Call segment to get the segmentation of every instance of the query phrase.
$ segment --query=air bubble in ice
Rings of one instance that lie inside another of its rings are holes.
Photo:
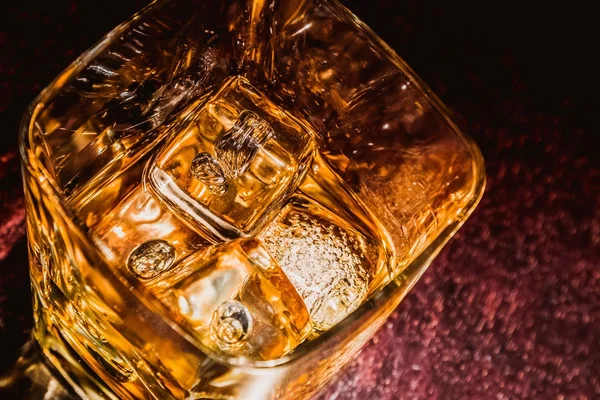
[[[219,346],[223,350],[231,349],[239,346],[243,344],[249,335],[252,329],[252,316],[249,310],[239,301],[231,300],[220,305],[213,315],[211,325],[211,337]]]
[[[224,173],[218,162],[208,153],[204,152],[196,155],[192,161],[191,168],[192,175],[206,186],[210,192],[216,195],[223,195],[228,189],[228,184]]]
[[[134,249],[130,254],[127,260],[127,266],[132,273],[143,279],[150,279],[156,277],[170,268],[175,258],[175,249],[171,244],[166,241],[158,239],[159,240],[150,240],[143,243]]]
[[[233,127],[222,135],[215,143],[215,152],[224,167],[230,175],[236,177],[244,173],[250,165],[259,149],[265,144],[274,133],[270,124],[253,112],[244,109],[240,114]]]

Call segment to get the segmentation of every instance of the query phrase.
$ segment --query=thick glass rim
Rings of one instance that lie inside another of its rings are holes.
[[[338,337],[342,337],[353,322],[359,320],[371,310],[379,308],[392,298],[400,300],[408,293],[443,247],[463,224],[474,210],[483,195],[486,180],[484,162],[480,150],[470,138],[461,131],[453,121],[452,114],[440,100],[393,49],[347,8],[336,0],[314,0],[318,3],[326,3],[351,21],[359,32],[369,38],[373,43],[420,91],[448,125],[450,131],[463,141],[471,156],[473,163],[474,182],[466,204],[447,226],[393,279],[370,295],[367,301],[332,328],[315,339],[303,342],[288,354],[278,359],[265,361],[253,361],[220,355],[210,350],[173,320],[171,311],[133,278],[116,270],[105,268],[109,263],[101,267],[117,278],[118,284],[125,286],[124,281],[137,300],[152,312],[160,311],[160,318],[176,332],[210,358],[227,366],[260,374],[265,368],[284,367],[316,351],[323,350]],[[124,33],[147,12],[153,11],[175,0],[155,0],[109,32],[93,46],[82,54],[54,79],[29,105],[21,121],[19,132],[19,151],[23,168],[40,180],[42,192],[54,202],[57,208],[72,224],[81,238],[85,240],[90,247],[97,247],[85,232],[87,229],[81,223],[56,184],[52,174],[38,162],[35,153],[31,151],[31,140],[32,126],[40,112],[54,97],[65,83]]]

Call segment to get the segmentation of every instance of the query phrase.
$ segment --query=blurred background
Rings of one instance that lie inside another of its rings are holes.
[[[598,34],[592,10],[574,1],[554,6],[546,2],[455,2],[374,0],[364,1],[342,1],[395,49],[455,114],[460,126],[476,140],[486,160],[488,183],[482,203],[373,340],[325,392],[321,399],[600,399],[600,152],[596,118],[599,110],[600,68],[594,63]],[[110,29],[149,2],[140,0],[91,2],[80,0],[55,0],[41,3],[24,0],[7,2],[0,13],[0,195],[0,376],[10,367],[29,334],[32,322],[24,222],[24,208],[16,140],[19,121],[28,104],[60,71]]]

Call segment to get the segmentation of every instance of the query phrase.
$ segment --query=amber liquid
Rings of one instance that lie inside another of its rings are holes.
[[[172,318],[205,346],[209,353],[252,360],[273,360],[288,354],[304,341],[311,340],[338,323],[367,300],[369,294],[392,278],[395,259],[393,246],[385,229],[363,203],[333,171],[317,150],[318,144],[308,124],[279,109],[241,78],[233,78],[211,96],[200,99],[161,127],[165,139],[141,151],[136,162],[128,165],[96,187],[82,187],[71,195],[70,200],[109,264],[120,274],[129,275],[148,289],[148,296],[154,296],[166,305]],[[101,322],[94,323],[93,312],[83,304],[73,313],[82,323],[64,327],[65,331],[88,338],[102,377],[124,388],[116,393],[144,393],[149,378],[164,395],[179,396],[177,388],[194,392],[229,393],[230,388],[217,389],[224,377],[213,371],[215,377],[197,380],[200,361],[190,354],[179,354],[173,349],[172,360],[162,359],[148,365],[148,375],[141,378],[131,354],[146,354],[144,343],[132,343],[120,337],[117,331],[108,333]],[[152,346],[170,346],[169,342]]]
[[[83,398],[234,399],[308,398],[343,367],[378,329],[472,209],[483,185],[481,159],[404,65],[335,1],[259,1],[245,2],[159,1],[106,39],[107,48],[95,47],[57,79],[32,111],[22,145],[31,272],[34,297],[35,337],[52,364]]]

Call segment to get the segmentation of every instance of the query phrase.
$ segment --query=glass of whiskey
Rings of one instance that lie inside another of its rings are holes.
[[[399,57],[353,14],[334,0],[236,0],[230,1],[157,0],[114,30],[65,70],[32,104],[24,117],[20,134],[35,322],[34,334],[46,359],[81,398],[138,399],[307,399],[316,394],[374,334],[477,205],[484,188],[484,168],[479,149],[455,126],[448,111]]]

